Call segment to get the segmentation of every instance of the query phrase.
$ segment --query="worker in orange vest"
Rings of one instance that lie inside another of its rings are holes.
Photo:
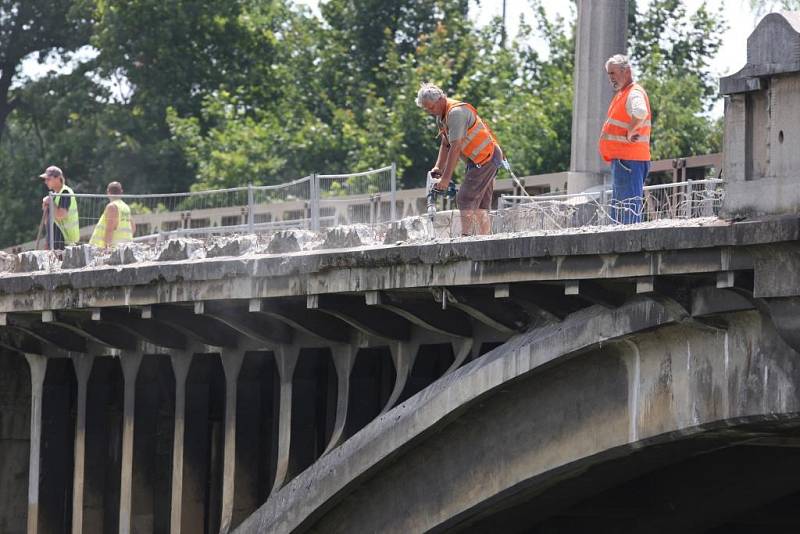
[[[639,84],[634,83],[628,57],[617,54],[608,59],[605,65],[609,80],[615,92],[608,109],[608,117],[603,126],[599,142],[599,151],[604,160],[611,163],[612,183],[612,205],[611,216],[617,223],[628,224],[642,221],[643,186],[650,169],[651,110],[648,95]]]
[[[466,175],[456,197],[461,216],[462,235],[489,234],[491,230],[491,224],[488,212],[491,206],[494,180],[499,168],[503,165],[503,154],[493,133],[474,107],[467,103],[448,98],[442,89],[433,84],[423,83],[418,92],[416,102],[418,106],[436,118],[441,137],[437,161],[430,173],[435,177],[442,177],[435,189],[440,192],[446,191],[459,158],[466,162]]]

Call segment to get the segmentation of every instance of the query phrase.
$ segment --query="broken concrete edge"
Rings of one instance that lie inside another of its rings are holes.
[[[531,258],[547,258],[581,255],[603,255],[755,245],[797,241],[800,237],[800,217],[782,217],[768,220],[701,226],[650,228],[578,234],[497,236],[432,242],[423,244],[377,245],[353,249],[303,251],[285,254],[267,254],[252,252],[240,257],[156,262],[152,261],[112,267],[108,266],[70,271],[42,273],[8,273],[0,276],[0,293],[15,294],[41,289],[133,286],[165,281],[203,281],[235,277],[272,277],[321,273],[339,269],[378,268],[412,264],[441,265],[464,261],[502,261]]]
[[[503,345],[438,380],[422,391],[371,422],[344,443],[320,459],[272,496],[236,529],[236,533],[277,532],[292,532],[308,525],[327,502],[343,494],[386,461],[410,447],[426,434],[447,423],[449,416],[495,391],[510,380],[520,378],[544,366],[554,365],[592,348],[632,334],[683,320],[686,314],[679,307],[642,297],[635,297],[619,308],[611,310],[596,306],[577,312],[560,323],[545,326],[516,336]]]

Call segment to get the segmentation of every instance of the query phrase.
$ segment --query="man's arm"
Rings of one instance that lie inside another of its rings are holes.
[[[628,111],[631,117],[632,122],[626,134],[627,140],[632,143],[638,141],[640,135],[638,131],[646,120],[648,111],[644,95],[637,88],[630,92],[627,103]]]
[[[106,248],[110,248],[112,245],[112,239],[113,233],[117,228],[119,220],[119,215],[117,207],[112,204],[108,204],[105,211],[106,221],[105,235],[104,238]]]
[[[436,188],[440,190],[445,190],[448,186],[452,178],[452,175],[459,160],[461,149],[465,139],[464,137],[450,143],[450,147],[442,170],[442,178]]]

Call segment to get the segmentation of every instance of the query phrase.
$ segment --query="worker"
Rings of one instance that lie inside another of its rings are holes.
[[[627,224],[641,222],[644,181],[649,173],[650,165],[651,109],[648,96],[644,89],[633,81],[632,71],[627,57],[623,55],[614,55],[607,60],[605,67],[610,84],[615,92],[608,109],[607,119],[602,128],[599,143],[599,151],[605,161],[610,162],[612,177],[612,205],[611,216],[618,223]]]
[[[418,92],[416,101],[417,105],[435,118],[440,132],[441,140],[436,164],[431,170],[432,176],[442,178],[435,188],[440,193],[446,190],[452,179],[452,175],[459,157],[466,162],[466,175],[456,197],[461,216],[462,235],[489,234],[492,228],[488,212],[491,205],[495,177],[503,161],[503,154],[494,135],[484,120],[480,118],[475,108],[468,103],[448,98],[443,90],[433,84],[423,83]]]
[[[119,243],[132,241],[135,229],[135,225],[132,219],[130,207],[118,197],[124,192],[119,181],[113,181],[108,184],[106,192],[109,200],[94,230],[89,243],[100,248],[111,248]]]
[[[79,240],[79,226],[78,203],[73,190],[65,183],[66,179],[61,169],[56,166],[49,166],[40,176],[49,190],[56,194],[43,197],[42,203],[43,217],[46,224],[48,246],[51,242],[53,250],[63,250],[66,245],[76,245]],[[56,206],[52,216],[53,225],[51,230],[49,209],[52,202]],[[52,239],[50,234],[52,230]]]

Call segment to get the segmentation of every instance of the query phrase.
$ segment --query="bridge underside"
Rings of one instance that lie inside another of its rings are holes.
[[[471,530],[557,528],[610,508],[602,503],[659,478],[735,451],[794,450],[793,426],[798,412],[799,221],[788,220],[692,229],[682,236],[662,230],[456,243],[306,255],[220,260],[0,278],[0,532],[94,531],[200,532],[381,531]],[[618,513],[621,529],[636,531],[638,503]],[[784,498],[777,494],[738,508],[741,512]],[[708,473],[708,488],[726,486]]]

